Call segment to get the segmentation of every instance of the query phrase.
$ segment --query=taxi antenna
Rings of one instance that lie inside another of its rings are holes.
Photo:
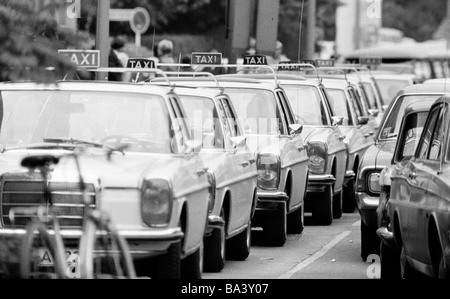
[[[300,23],[299,30],[299,36],[298,53],[298,59],[296,60],[300,61],[301,51],[301,47],[302,41],[301,43],[302,35],[303,20],[304,4],[305,0],[302,0],[301,9]]]

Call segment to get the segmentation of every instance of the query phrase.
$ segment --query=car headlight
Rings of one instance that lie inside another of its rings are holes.
[[[213,210],[215,202],[216,186],[216,182],[214,174],[207,172],[207,178],[210,185],[209,190],[209,203],[208,210],[210,214]]]
[[[373,173],[369,174],[368,179],[367,178],[368,182],[367,183],[369,193],[378,194],[381,192],[380,179],[380,173],[376,172],[378,173]]]
[[[258,182],[258,187],[262,189],[277,189],[279,184],[280,179],[281,165],[280,159],[278,155],[270,154],[262,154],[258,156],[257,162]]]
[[[172,208],[172,201],[169,183],[165,180],[153,179],[151,180],[145,180],[141,189],[141,212],[142,218],[145,224],[151,227],[167,227],[170,221]]]
[[[308,150],[309,164],[308,164],[310,172],[316,174],[323,174],[326,172],[327,160],[328,157],[327,148],[326,144],[322,142],[309,142],[308,145]]]

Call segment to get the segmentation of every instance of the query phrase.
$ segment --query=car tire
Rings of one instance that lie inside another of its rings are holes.
[[[240,233],[227,241],[227,259],[237,261],[243,261],[247,259],[250,253],[251,243],[251,221],[249,221],[247,226],[245,230]]]
[[[375,231],[365,224],[363,220],[361,220],[361,225],[360,229],[361,233],[361,258],[365,261],[367,260],[368,256],[372,254],[379,255],[380,253],[381,241]]]
[[[226,222],[221,228],[215,228],[212,232],[212,234],[204,239],[204,272],[219,272],[223,269],[225,265],[226,251]],[[221,218],[225,220],[225,213],[223,207],[220,214]]]
[[[303,232],[304,228],[304,208],[302,205],[300,208],[293,212],[287,215],[287,233],[290,234],[300,234]]]
[[[343,190],[341,189],[337,194],[333,196],[333,218],[335,219],[339,219],[342,217],[343,209]]]
[[[181,260],[181,279],[200,279],[202,278],[203,266],[203,246],[202,244],[200,248],[199,248],[193,253]]]
[[[136,272],[138,277],[150,277],[153,279],[181,279],[181,242],[177,242],[170,245],[168,249],[166,254],[152,258],[148,258],[141,260],[136,260],[135,263]]]
[[[282,201],[278,206],[276,210],[267,215],[265,222],[264,220],[263,232],[265,243],[269,246],[280,247],[284,245],[286,241],[287,235],[287,218],[286,203]]]
[[[354,212],[356,207],[356,201],[355,184],[354,180],[352,180],[348,182],[346,187],[344,187],[343,204],[343,212],[346,213],[350,213],[350,214]]]
[[[399,253],[395,250],[389,247],[382,242],[381,243],[380,253],[381,265],[381,279],[401,279],[400,262],[400,257]]]
[[[313,199],[313,218],[314,222],[320,225],[331,225],[334,219],[333,214],[333,190],[332,186],[326,186],[325,191],[322,193],[315,195]]]

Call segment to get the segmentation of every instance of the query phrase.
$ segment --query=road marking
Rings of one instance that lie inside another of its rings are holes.
[[[359,220],[355,222],[352,226],[357,227],[358,225],[358,228],[361,224],[361,220]]]
[[[278,279],[288,279],[292,277],[295,273],[300,271],[311,264],[324,255],[329,251],[336,245],[345,238],[353,232],[350,231],[344,231],[327,244],[319,251],[315,253],[311,256],[298,264],[297,266],[285,273],[279,276]]]

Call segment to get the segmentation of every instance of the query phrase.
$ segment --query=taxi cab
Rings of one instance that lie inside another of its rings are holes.
[[[212,187],[209,208],[208,226],[205,233],[204,248],[204,270],[208,272],[219,272],[225,267],[225,259],[238,260],[244,260],[250,255],[251,235],[251,220],[254,214],[257,203],[257,177],[256,160],[253,153],[249,151],[245,137],[237,120],[237,115],[227,95],[223,93],[221,89],[208,89],[176,87],[174,90],[179,96],[195,140],[202,140],[202,149],[199,154],[205,166]]]
[[[272,246],[283,246],[286,241],[288,231],[294,233],[301,233],[304,228],[304,198],[306,194],[308,175],[308,158],[304,141],[301,134],[303,127],[295,122],[295,118],[285,92],[275,82],[267,83],[252,79],[238,78],[223,76],[216,76],[220,86],[229,97],[234,108],[247,140],[247,145],[254,155],[258,172],[257,187],[258,203],[252,221],[252,227],[262,227],[265,244]],[[217,82],[208,78],[197,77],[193,78],[173,77],[169,79],[177,85],[181,85],[208,88],[217,88]],[[159,79],[153,79],[152,82],[159,84],[165,82]],[[226,67],[243,67],[242,65],[227,65]],[[225,67],[219,64],[214,67]],[[248,64],[245,68],[252,69]]]
[[[344,117],[343,123],[339,128],[345,137],[344,141],[347,146],[348,154],[346,169],[346,176],[344,194],[343,208],[345,213],[352,213],[356,208],[355,187],[356,177],[359,171],[359,163],[367,150],[374,142],[374,137],[375,133],[373,129],[369,124],[369,116],[366,115],[353,85],[344,79],[332,78],[323,78],[322,83],[325,87],[327,93],[331,99],[330,101],[333,110],[336,115]]]
[[[378,206],[381,191],[379,180],[381,171],[387,166],[390,165],[402,118],[405,112],[405,108],[412,103],[420,101],[433,101],[446,92],[442,84],[420,84],[418,85],[408,86],[400,91],[387,108],[379,129],[375,137],[375,143],[366,152],[360,163],[360,170],[357,177],[356,190],[356,194],[357,208],[361,216],[361,257],[365,260],[371,253],[379,254],[380,240],[376,234],[377,226],[377,221],[376,210]]]
[[[311,211],[314,222],[324,225],[330,225],[334,220],[342,217],[344,185],[346,172],[347,148],[344,141],[345,137],[341,132],[339,123],[344,119],[335,116],[330,105],[328,96],[323,85],[316,79],[307,79],[301,76],[284,72],[276,74],[279,86],[284,89],[297,121],[304,126],[302,135],[308,147],[309,169],[308,192],[305,203],[305,211]],[[255,75],[250,77],[265,81],[270,80],[270,75]],[[290,64],[289,68],[294,68],[296,64]]]
[[[403,164],[414,155],[416,149],[428,115],[432,105],[436,101],[433,100],[429,101],[420,101],[413,103],[405,108],[405,112],[403,117],[391,163],[381,172],[379,181],[381,192],[377,211],[377,235],[382,239],[380,251],[381,261],[381,278],[399,278],[400,272],[399,252],[395,247],[395,242],[391,231],[392,227],[389,216],[388,211],[390,197],[391,183],[391,175],[398,166],[396,164]]]
[[[154,278],[200,278],[202,271],[203,240],[208,217],[208,206],[210,199],[210,184],[204,171],[205,167],[197,152],[200,148],[192,140],[179,98],[171,88],[120,83],[84,81],[67,81],[52,85],[40,85],[33,83],[4,83],[0,85],[0,99],[2,106],[2,124],[0,138],[1,151],[0,158],[0,204],[1,210],[0,235],[23,235],[27,217],[20,217],[13,224],[8,216],[10,209],[19,206],[34,206],[40,203],[40,177],[21,167],[20,162],[24,156],[38,154],[60,155],[81,147],[85,151],[80,157],[80,166],[95,207],[101,209],[110,215],[112,221],[128,242],[138,275]],[[48,178],[60,219],[62,235],[68,248],[77,248],[81,232],[83,203],[80,194],[76,192],[78,180],[75,164],[70,162],[57,164]]]
[[[450,99],[447,95],[435,101],[428,113],[420,138],[412,135],[407,126],[399,133],[401,138],[408,139],[398,144],[405,144],[406,156],[393,170],[391,176],[390,198],[387,203],[387,213],[391,223],[389,230],[392,235],[393,242],[391,243],[399,261],[401,278],[415,278],[425,275],[432,278],[446,279],[450,278],[450,222],[449,213],[450,207],[448,196],[450,191],[449,172],[449,115]],[[402,148],[397,148],[400,156],[403,152]],[[389,235],[385,233],[382,237]],[[413,145],[417,145],[415,150]]]

